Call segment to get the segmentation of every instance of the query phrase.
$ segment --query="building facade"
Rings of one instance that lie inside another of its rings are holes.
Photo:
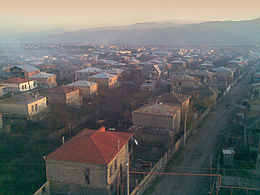
[[[129,153],[128,144],[133,135],[132,133],[114,132],[105,131],[104,126],[98,130],[93,130],[85,129],[66,143],[61,146],[56,150],[45,158],[47,180],[50,184],[50,193],[76,194],[86,194],[109,195],[115,194],[117,189],[117,184],[121,185],[126,175],[127,165],[129,162]]]

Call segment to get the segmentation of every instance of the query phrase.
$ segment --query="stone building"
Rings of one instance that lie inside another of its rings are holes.
[[[99,68],[93,67],[89,67],[81,70],[77,70],[75,73],[75,76],[76,80],[87,80],[88,78],[89,77],[102,72],[105,70]]]
[[[16,93],[29,91],[36,88],[37,86],[37,85],[34,80],[29,80],[21,78],[11,78],[0,82],[1,85],[5,86],[5,92],[10,93],[8,92],[12,92]]]
[[[111,74],[104,72],[100,72],[102,73],[99,73],[88,78],[88,80],[94,82],[98,83],[98,87],[102,89],[106,89],[113,88],[118,86],[118,76],[116,75]]]
[[[40,94],[47,96],[48,100],[49,103],[54,104],[65,104],[68,106],[74,106],[81,105],[82,103],[82,98],[81,98],[79,89],[74,88],[74,87],[67,86],[61,85],[63,86],[58,86],[51,88],[46,89],[41,91]]]
[[[127,170],[127,165],[129,162],[129,141],[132,137],[134,133],[116,132],[105,131],[105,127],[103,127],[98,130],[85,129],[71,139],[49,155],[45,157],[47,180],[49,184],[51,194],[85,194],[106,195],[115,194],[117,189],[117,184],[121,185],[124,181]]]
[[[74,82],[67,85],[68,86],[76,88],[74,89],[78,89],[80,90],[80,94],[84,97],[89,97],[93,95],[97,95],[98,91],[98,84],[94,82],[84,80],[80,80],[75,82]]]
[[[41,72],[37,74],[32,76],[32,77],[29,78],[32,79],[36,81],[38,87],[53,87],[57,85],[56,80],[56,75],[54,74],[52,74],[44,72]]]
[[[160,129],[161,134],[167,133],[171,135],[172,136],[176,133],[178,133],[180,129],[180,116],[181,108],[176,106],[159,103],[160,104],[147,104],[139,108],[132,113],[133,117],[133,125],[140,126],[144,126],[151,127],[155,129]]]
[[[36,95],[24,94],[18,94],[20,95],[16,95],[0,100],[0,112],[6,115],[14,117],[14,116],[27,118],[30,119],[32,118],[38,114],[43,112],[47,110],[47,104],[46,97]]]
[[[177,93],[171,92],[167,93],[165,93],[159,96],[153,97],[155,98],[150,98],[148,101],[148,103],[152,104],[158,102],[156,103],[161,103],[169,105],[177,106],[181,108],[181,119],[182,123],[184,122],[185,118],[185,113],[188,114],[189,112],[189,106],[191,98],[191,96],[189,95]]]
[[[29,65],[20,65],[18,66],[17,66],[10,68],[10,72],[11,72],[13,77],[19,77],[27,79],[31,77],[36,74],[40,73],[40,69],[37,68],[33,66]]]

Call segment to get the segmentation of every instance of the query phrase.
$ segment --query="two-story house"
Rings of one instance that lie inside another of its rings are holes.
[[[80,94],[84,97],[89,97],[93,95],[97,95],[98,91],[98,84],[94,82],[84,80],[80,80],[75,82],[74,82],[67,85],[68,86],[76,88],[74,89],[78,89],[80,90]]]
[[[28,118],[26,119],[30,119],[32,118],[38,114],[43,112],[47,110],[47,102],[46,97],[40,96],[37,94],[33,95],[29,94],[18,94],[20,95],[16,95],[0,100],[0,112],[6,115],[14,117],[14,116]]]
[[[98,87],[102,89],[106,89],[113,88],[118,86],[118,76],[116,75],[111,74],[104,72],[100,72],[102,73],[99,73],[88,78],[88,80],[94,82],[98,83]]]
[[[148,104],[144,105],[136,110],[132,112],[133,118],[133,125],[138,126],[144,126],[151,127],[154,129],[160,129],[161,134],[168,134],[172,136],[179,132],[180,128],[181,107],[159,103],[156,104]]]
[[[5,90],[7,93],[14,92],[14,93],[23,92],[29,91],[34,89],[38,86],[37,85],[34,80],[30,80],[21,78],[11,78],[0,82],[1,85],[5,86]]]
[[[38,87],[45,87],[43,88],[53,87],[57,85],[56,80],[56,75],[54,74],[49,73],[45,72],[41,72],[39,73],[34,75],[29,78],[32,79],[36,81]]]
[[[182,94],[173,92],[168,92],[170,93],[165,93],[161,95],[157,96],[153,98],[150,98],[148,101],[149,104],[157,103],[161,103],[165,104],[170,105],[181,107],[181,122],[183,123],[185,119],[185,114],[188,115],[189,111],[189,106],[191,98],[191,96],[186,94]]]
[[[31,77],[36,74],[40,73],[40,69],[37,68],[33,66],[29,65],[20,65],[10,68],[10,72],[11,72],[13,77],[19,77],[27,79]]]
[[[63,86],[58,86],[51,88],[46,89],[41,91],[40,93],[48,98],[48,103],[53,104],[64,104],[68,106],[74,106],[81,105],[82,103],[82,98],[81,98],[79,89],[74,88],[74,87],[67,86],[61,85]]]
[[[105,131],[105,127],[103,127],[98,130],[85,129],[50,154],[45,157],[46,167],[46,174],[51,194],[85,194],[108,195],[116,194],[117,185],[121,185],[124,181],[129,163],[129,140],[133,137],[133,133]]]

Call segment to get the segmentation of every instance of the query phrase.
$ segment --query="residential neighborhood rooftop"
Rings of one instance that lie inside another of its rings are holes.
[[[41,78],[50,78],[54,76],[54,74],[49,73],[45,72],[41,72],[37,74],[30,77],[30,78],[34,79]]]
[[[46,159],[60,160],[67,161],[87,163],[94,164],[109,164],[111,161],[118,153],[130,139],[134,134],[132,133],[119,132],[115,132],[105,131],[105,127],[102,127],[98,130],[85,129],[78,134],[70,140],[53,152],[46,157]]]
[[[116,75],[111,74],[104,72],[100,72],[102,73],[99,73],[90,77],[91,78],[102,78],[100,79],[104,78],[105,79],[115,77]]]
[[[10,104],[8,103],[19,104],[28,104],[35,101],[46,97],[42,96],[38,96],[36,97],[35,95],[27,94],[18,94],[20,95],[15,95],[8,98],[7,98],[0,100],[0,103],[6,103]]]
[[[85,80],[79,80],[77,81],[69,84],[66,86],[74,86],[85,87],[89,87],[94,85],[97,83]]]
[[[138,113],[143,113],[159,115],[171,116],[177,112],[180,108],[181,107],[170,105],[168,105],[160,103],[158,104],[148,104],[144,105],[138,109],[133,112]]]
[[[0,82],[1,83],[16,84],[20,84],[25,83],[32,80],[29,80],[17,77],[18,78],[11,78]]]
[[[20,68],[28,72],[31,72],[41,70],[33,66],[29,65],[17,65],[19,66],[14,66]]]

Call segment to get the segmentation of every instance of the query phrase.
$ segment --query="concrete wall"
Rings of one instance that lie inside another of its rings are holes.
[[[38,84],[41,86],[52,87],[56,86],[57,85],[56,80],[56,74],[55,76],[48,78],[38,78],[34,79],[37,83]]]
[[[44,111],[47,109],[47,98],[45,97],[41,99],[40,99],[29,104],[28,104],[27,108],[29,117],[30,116],[32,116]]]
[[[102,88],[110,88],[114,87],[117,83],[117,76],[107,79],[95,78],[89,78],[88,80],[93,82],[98,83],[99,87]]]
[[[97,84],[94,85],[90,87],[76,86],[74,86],[75,89],[79,89],[83,97],[88,97],[92,95],[96,95],[97,94],[97,90],[98,86]]]
[[[79,90],[74,90],[76,91],[73,91],[69,93],[66,94],[66,104],[69,105],[79,105],[81,104],[80,93],[79,95]]]
[[[171,81],[171,86],[174,87],[193,87],[195,83],[195,81],[190,80],[176,79],[173,78]]]
[[[148,114],[133,112],[133,123],[134,125],[151,126],[155,128],[158,127],[166,128],[170,129],[174,129],[174,125],[173,116],[164,116]]]
[[[12,103],[0,103],[0,112],[3,113],[19,114],[27,115],[27,105],[16,104]]]
[[[19,84],[19,91],[24,92],[24,91],[28,91],[36,88],[35,82],[34,81],[30,81],[25,83]]]

